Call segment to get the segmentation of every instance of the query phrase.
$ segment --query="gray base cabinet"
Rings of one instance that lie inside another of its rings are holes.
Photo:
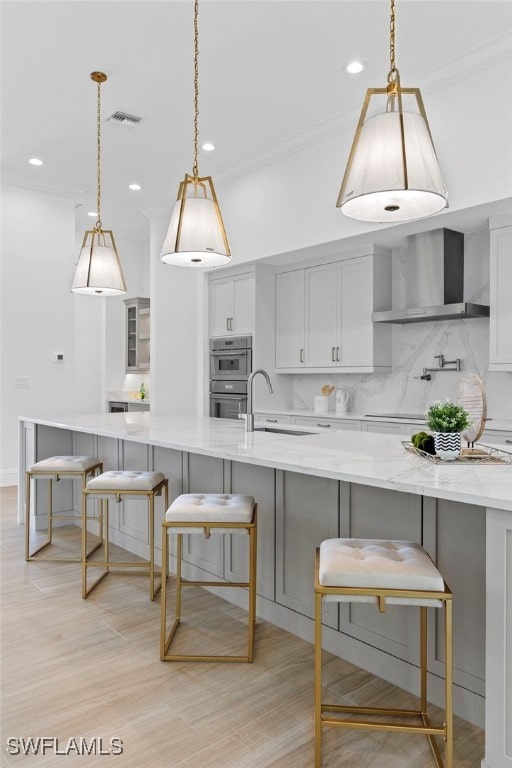
[[[338,537],[338,481],[276,470],[276,602],[310,618],[314,618],[314,590],[315,552],[323,539]],[[324,612],[324,623],[336,629],[338,628],[338,610],[337,605],[332,604],[327,606]]]
[[[420,496],[362,485],[340,483],[340,533],[342,537],[407,540],[421,543],[422,531],[422,501]],[[376,605],[352,603],[340,605],[340,630],[344,633],[402,659],[414,663],[418,661],[418,631],[419,611],[412,607],[388,606],[384,614],[380,614]]]
[[[274,564],[275,542],[275,474],[274,469],[235,462],[230,463],[230,477],[226,492],[253,495],[258,505],[257,530],[257,593],[270,600],[275,601],[275,568]],[[248,551],[248,535],[224,535],[225,578],[230,581],[243,581],[247,579],[249,562]]]
[[[453,627],[454,683],[484,696],[485,690],[485,621],[486,611],[485,588],[485,575],[486,521],[481,507],[451,501],[424,498],[424,546],[435,561],[453,594]],[[429,669],[443,677],[444,654],[443,633],[444,629],[443,612],[436,609],[429,631]]]

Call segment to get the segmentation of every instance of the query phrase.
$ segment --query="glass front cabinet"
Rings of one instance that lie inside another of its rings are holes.
[[[138,297],[124,300],[126,307],[126,372],[148,372],[150,368],[150,299]]]

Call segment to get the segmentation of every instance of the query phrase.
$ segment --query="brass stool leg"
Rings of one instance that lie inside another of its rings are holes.
[[[26,474],[26,487],[25,510],[25,560],[29,562],[29,554],[30,538],[29,534],[30,530],[30,491],[31,475],[28,471]]]
[[[163,660],[166,652],[166,622],[167,578],[162,578],[161,595],[161,622],[160,645],[160,659]],[[168,529],[164,524],[162,527],[162,563],[161,567],[163,573],[167,574],[168,568]]]
[[[48,499],[48,544],[52,544],[53,522],[53,481],[51,477],[49,478]]]
[[[423,605],[420,609],[421,618],[420,621],[420,674],[421,678],[420,685],[421,714],[427,715],[427,607]]]
[[[451,600],[445,600],[445,716],[446,722],[445,764],[445,768],[452,768],[453,756],[453,716],[452,687],[453,665],[453,657],[452,610],[453,608]]]
[[[182,580],[181,576],[182,554],[182,535],[181,533],[177,535],[177,559],[176,582],[176,593],[175,616],[178,624],[181,616],[181,602]]]
[[[321,768],[322,756],[322,673],[322,597],[320,593],[315,593],[315,646],[314,650],[315,656],[315,681],[314,704],[314,740],[315,762],[315,768]]]
[[[82,526],[81,549],[82,579],[82,598],[86,599],[87,593],[87,504],[88,498],[83,485],[82,487]]]
[[[150,591],[150,600],[154,600],[156,594],[154,586],[155,579],[154,566],[154,513],[155,503],[154,505],[155,496],[153,492],[148,496],[149,508],[149,569],[150,583],[149,587]]]
[[[252,663],[254,654],[254,641],[256,617],[256,570],[257,548],[257,541],[256,528],[254,527],[249,530],[250,561],[249,564],[249,593],[248,638],[248,661]]]

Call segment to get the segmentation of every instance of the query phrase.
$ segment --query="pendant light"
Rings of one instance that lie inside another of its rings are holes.
[[[212,267],[227,264],[231,261],[230,251],[212,179],[210,176],[200,178],[198,167],[198,144],[199,140],[198,121],[199,110],[198,105],[199,96],[198,85],[198,0],[194,4],[194,161],[191,175],[185,174],[184,180],[180,183],[176,202],[172,211],[170,222],[161,252],[161,261],[176,266],[201,267]]]
[[[401,86],[399,72],[395,64],[395,1],[391,0],[390,31],[390,70],[387,77],[387,88],[368,88],[349,157],[337,203],[345,215],[358,220],[374,222],[395,222],[416,219],[435,214],[448,205],[447,191],[437,159],[421,95],[419,88],[406,88]],[[370,118],[365,119],[373,96],[385,96],[385,108]],[[403,107],[403,96],[409,97],[417,111],[405,111]]]
[[[101,219],[101,98],[100,90],[101,84],[107,80],[107,75],[101,72],[94,72],[89,76],[97,85],[97,205],[96,210],[97,220],[93,229],[85,233],[71,289],[74,293],[108,296],[126,293],[126,287],[123,273],[112,231],[103,230]]]

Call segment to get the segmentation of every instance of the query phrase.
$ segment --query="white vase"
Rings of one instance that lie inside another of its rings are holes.
[[[461,437],[461,433],[456,433],[434,432],[434,439],[435,455],[444,460],[454,460],[461,452],[461,448],[462,442]]]

